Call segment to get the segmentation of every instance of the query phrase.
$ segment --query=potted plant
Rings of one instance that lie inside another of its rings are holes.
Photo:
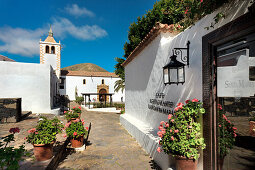
[[[79,121],[81,120],[76,120],[73,122],[68,122],[65,126],[66,134],[68,138],[69,136],[72,146],[73,147],[75,148],[82,147],[84,143],[84,138],[87,134],[88,133],[87,130],[88,130],[87,126],[85,130],[84,125],[85,124],[83,120]]]
[[[12,142],[15,142],[14,135],[15,133],[19,133],[20,131],[21,130],[17,127],[13,128],[10,128],[9,132],[12,133],[8,135],[0,138],[0,169],[13,170],[18,170],[20,166],[19,163],[19,161],[23,160],[23,156],[28,156],[29,154],[25,149],[25,148],[24,144],[21,145],[17,147],[12,147],[14,146],[8,145]]]
[[[68,122],[71,121],[73,121],[77,119],[80,119],[81,113],[81,108],[80,107],[76,108],[78,107],[73,107],[71,110],[63,112],[65,113],[65,116]]]
[[[60,134],[63,127],[63,124],[56,118],[50,120],[45,117],[41,117],[39,120],[38,124],[36,127],[29,130],[28,131],[29,135],[26,138],[27,142],[33,144],[34,148],[34,154],[36,158],[37,161],[44,161],[52,158],[53,154],[53,145],[56,140],[56,136],[59,132]]]
[[[235,139],[237,135],[235,131],[238,129],[234,127],[234,126],[226,116],[224,111],[223,110],[221,105],[219,103],[218,105],[219,115],[218,124],[220,137],[219,138],[219,157],[220,155],[219,164],[219,170],[222,170],[223,165],[225,156],[228,154],[230,149],[232,149],[235,142]]]
[[[186,99],[186,105],[179,103],[175,110],[175,114],[169,114],[168,118],[168,122],[161,121],[159,128],[158,136],[160,137],[159,145],[162,145],[157,150],[159,153],[163,149],[164,153],[171,154],[176,158],[176,166],[177,170],[195,170],[197,165],[197,159],[199,158],[200,154],[199,155],[200,150],[205,148],[204,140],[201,136],[201,125],[198,121],[199,116],[205,113],[205,111],[202,107],[202,103],[197,99],[193,99],[192,101]]]
[[[255,137],[255,114],[253,114],[253,117],[249,119],[249,132],[251,136]]]

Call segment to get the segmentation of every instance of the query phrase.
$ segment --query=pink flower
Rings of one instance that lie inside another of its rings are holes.
[[[199,100],[195,98],[191,101],[194,102],[198,102]]]
[[[178,133],[179,132],[178,128],[177,130],[174,130],[174,133]]]
[[[167,127],[169,127],[169,124],[167,123],[164,125]]]
[[[172,132],[172,129],[170,129],[170,132]]]
[[[180,102],[177,106],[180,108],[181,108],[185,105],[184,104]]]
[[[77,134],[77,132],[74,132],[73,135],[76,136]]]
[[[204,0],[200,0],[202,4],[203,1]]]
[[[186,100],[185,102],[186,104],[191,100]]]
[[[66,128],[70,126],[71,122],[67,123],[66,124],[65,126]]]
[[[66,133],[65,135],[64,133],[63,137],[67,137]]]
[[[172,142],[174,139],[174,137],[172,135],[171,138]]]
[[[84,128],[87,130],[90,128],[86,127]]]
[[[74,110],[76,107],[73,107]]]
[[[165,122],[163,121],[161,121],[160,124],[161,125],[165,124]]]
[[[66,111],[63,112],[66,113]]]
[[[234,137],[238,136],[236,135],[238,134],[234,133]]]
[[[174,122],[174,119],[171,119],[171,122]]]
[[[158,146],[157,150],[160,154],[161,151],[160,146],[159,148]]]
[[[171,114],[169,114],[168,117],[168,119],[171,119],[173,115]]]
[[[161,131],[160,131],[157,133],[160,138],[162,138],[162,136],[163,136]]]
[[[161,134],[163,135],[167,132],[164,130],[166,129],[162,130]]]
[[[218,105],[218,109],[222,110],[222,107],[219,103]]]
[[[80,105],[78,108],[81,109]]]
[[[187,8],[185,11],[185,14],[187,14],[188,10]]]
[[[163,126],[161,125],[159,125],[158,129],[161,130]]]
[[[189,126],[187,127],[191,129],[192,127],[193,126]]]
[[[31,128],[33,129],[28,130],[28,133],[34,133],[36,130],[36,128]]]
[[[38,132],[35,132],[35,134],[38,134]]]
[[[177,107],[173,110],[178,111],[179,109],[179,107]]]
[[[218,126],[221,127],[221,125]]]
[[[23,139],[26,140],[28,138],[26,137]]]
[[[233,127],[233,130],[237,130],[237,128],[235,127]]]

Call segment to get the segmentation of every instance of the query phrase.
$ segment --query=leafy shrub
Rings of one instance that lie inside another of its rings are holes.
[[[223,158],[228,154],[230,149],[232,149],[235,142],[235,137],[237,136],[235,132],[237,130],[234,126],[227,118],[225,115],[225,113],[222,109],[222,107],[219,103],[218,107],[219,111],[219,118],[218,123],[220,136],[219,140],[220,156],[222,158]]]
[[[84,137],[86,136],[88,132],[86,131],[88,130],[87,126],[85,130],[84,125],[84,121],[77,120],[74,122],[70,122],[65,125],[66,131],[67,136],[70,138],[71,138],[75,139],[81,136],[85,136]]]
[[[17,128],[11,128],[9,131],[11,134],[1,138],[0,141],[0,167],[1,169],[12,170],[18,170],[19,168],[19,161],[24,159],[22,157],[26,155],[28,155],[28,153],[25,149],[25,147],[26,146],[22,145],[17,148],[13,148],[15,147],[8,146],[10,142],[16,141],[14,139],[14,134],[20,132],[20,129],[16,127]]]
[[[81,96],[77,96],[75,102],[79,104],[80,106],[84,100],[85,99]]]
[[[64,112],[65,116],[65,117],[67,120],[68,121],[69,121],[73,118],[79,118],[80,116],[81,111],[81,107],[73,107],[71,110],[67,111]]]
[[[55,118],[50,120],[45,117],[40,117],[38,124],[36,127],[29,130],[28,131],[29,134],[26,139],[28,143],[37,144],[49,144],[55,141],[56,141],[56,136],[59,132],[60,134],[63,127],[64,127],[62,123],[55,117]]]
[[[172,154],[174,156],[183,156],[187,158],[199,159],[199,150],[205,148],[204,140],[201,136],[201,125],[198,121],[199,116],[205,113],[205,111],[202,107],[202,103],[196,99],[191,100],[193,101],[186,100],[186,105],[179,103],[175,110],[174,116],[170,113],[168,117],[169,121],[167,122],[161,121],[158,134],[161,139],[159,144],[161,145],[164,152],[168,154]],[[156,149],[160,152],[161,148]]]

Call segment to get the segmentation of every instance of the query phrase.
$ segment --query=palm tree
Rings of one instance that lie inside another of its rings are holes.
[[[119,79],[121,80],[117,80],[115,83],[114,87],[114,91],[117,92],[120,90],[122,91],[122,94],[125,88],[125,83],[123,79]]]

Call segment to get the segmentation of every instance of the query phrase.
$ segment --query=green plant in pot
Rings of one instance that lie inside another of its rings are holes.
[[[237,135],[235,131],[238,129],[235,126],[234,128],[234,124],[229,121],[224,112],[221,105],[219,103],[218,106],[218,111],[219,115],[218,124],[218,133],[220,134],[219,141],[219,157],[220,155],[219,164],[219,170],[222,170],[223,165],[225,156],[226,156],[233,147],[234,143],[235,143],[235,139]]]
[[[24,143],[18,147],[14,147],[8,144],[15,141],[14,136],[15,133],[19,133],[20,131],[20,129],[18,127],[14,128],[10,128],[9,132],[12,133],[8,135],[0,138],[0,169],[13,170],[18,170],[19,168],[19,161],[23,160],[23,156],[28,156],[29,154],[25,149]]]
[[[88,133],[88,127],[85,128],[84,125],[85,124],[84,120],[78,120],[78,119],[73,122],[68,122],[65,126],[66,134],[68,138],[70,138],[71,143],[74,148],[82,147],[84,142],[84,138]]]
[[[81,114],[81,108],[79,107],[73,107],[71,110],[63,112],[65,113],[65,118],[68,120],[66,121],[76,120],[74,119],[79,119]]]
[[[50,159],[53,155],[53,144],[56,140],[56,135],[62,131],[63,125],[56,117],[52,119],[49,119],[45,117],[40,117],[38,124],[36,127],[29,130],[28,131],[29,135],[26,138],[27,142],[33,144],[34,148],[34,153],[37,160],[38,161],[44,161]]]
[[[197,99],[193,99],[192,101],[186,99],[186,105],[179,103],[175,110],[175,114],[169,114],[168,118],[168,122],[161,121],[158,134],[160,138],[159,145],[162,147],[158,147],[157,151],[159,152],[163,151],[168,154],[172,154],[175,157],[177,170],[182,169],[187,169],[191,170],[196,169],[197,164],[197,160],[200,156],[199,152],[205,148],[204,138],[202,138],[201,129],[201,125],[198,120],[201,115],[205,113],[204,109],[201,102]]]

